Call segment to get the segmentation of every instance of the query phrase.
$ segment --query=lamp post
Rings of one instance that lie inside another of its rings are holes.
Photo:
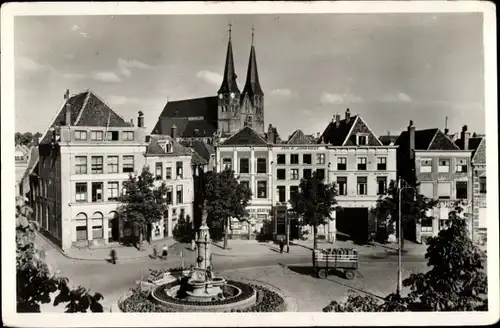
[[[400,295],[402,287],[402,230],[402,219],[401,198],[401,194],[403,189],[411,189],[416,190],[412,187],[404,180],[399,177],[398,184],[398,204],[399,202],[398,211],[398,233],[399,231],[398,238],[398,277],[397,294]],[[405,184],[405,186],[402,186],[403,181]]]
[[[199,188],[198,173],[199,165],[192,163],[191,163],[193,182],[193,190],[192,211],[192,216],[191,225],[192,229],[191,244],[191,250],[194,251],[196,246],[195,242],[195,238],[194,234],[195,230],[195,222],[196,202],[195,198]]]
[[[286,252],[289,253],[289,248],[290,230],[290,217],[289,212],[287,209],[285,213],[286,217],[285,216],[286,220]]]

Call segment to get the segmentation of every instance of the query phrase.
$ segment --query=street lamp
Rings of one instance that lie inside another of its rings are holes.
[[[199,170],[200,166],[199,164],[191,163],[193,182],[193,190],[192,211],[192,218],[191,223],[192,227],[191,246],[191,250],[195,250],[196,245],[195,244],[195,235],[194,237],[195,228],[196,200],[196,196],[198,193],[200,185],[198,177]]]
[[[416,190],[411,186],[403,179],[399,178],[398,183],[398,200],[399,204],[398,211],[398,229],[399,233],[398,238],[398,277],[397,294],[400,295],[402,287],[402,260],[401,255],[402,249],[402,223],[401,194],[403,189],[411,189]],[[405,183],[405,186],[402,186],[402,183]]]

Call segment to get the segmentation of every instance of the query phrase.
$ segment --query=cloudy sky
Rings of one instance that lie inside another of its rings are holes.
[[[233,24],[233,49],[240,90],[244,84],[251,40],[251,27],[255,26],[255,42],[260,81],[265,94],[265,123],[277,126],[280,136],[285,137],[298,128],[307,133],[321,132],[336,112],[343,113],[347,107],[362,116],[377,134],[400,133],[412,118],[418,128],[443,127],[447,115],[450,130],[455,131],[467,123],[470,131],[485,132],[483,64],[482,14],[453,13],[449,14],[358,14],[143,16],[81,16],[15,17],[15,91],[16,131],[44,131],[50,123],[62,101],[66,88],[75,93],[91,88],[113,108],[128,119],[135,118],[138,110],[145,112],[147,126],[152,128],[167,101],[216,95],[224,68],[229,22]]]

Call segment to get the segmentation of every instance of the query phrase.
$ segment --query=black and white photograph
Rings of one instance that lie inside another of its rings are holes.
[[[11,3],[2,6],[2,113],[2,320],[8,325],[24,327],[121,326],[256,326],[421,325],[492,324],[499,320],[498,214],[498,145],[495,4],[484,1],[420,1],[256,2],[62,3]]]

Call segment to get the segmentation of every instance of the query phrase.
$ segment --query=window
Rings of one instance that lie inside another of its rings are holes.
[[[357,138],[357,145],[367,145],[368,143],[368,136],[364,135],[358,135]]]
[[[467,168],[467,159],[456,159],[456,172],[459,173],[466,173],[468,171]]]
[[[76,230],[76,240],[78,241],[83,240],[87,240],[87,216],[83,213],[79,213],[76,218],[75,222]]]
[[[76,156],[75,159],[75,174],[87,174],[87,157],[85,156]]]
[[[325,154],[317,154],[316,157],[316,164],[325,164]]]
[[[177,216],[177,210],[178,209],[174,208],[172,210],[172,214],[173,218],[175,216]]]
[[[277,164],[283,165],[286,164],[286,155],[284,154],[278,154],[277,157]]]
[[[107,191],[108,201],[117,201],[119,196],[119,183],[117,182],[108,182],[107,185],[108,190]]]
[[[92,202],[99,202],[103,201],[103,183],[101,182],[93,182],[92,185]]]
[[[357,177],[357,191],[358,195],[366,195],[367,193],[367,177]]]
[[[284,169],[277,169],[277,180],[285,180],[286,178],[286,170]]]
[[[249,181],[243,180],[244,181],[240,181],[240,185],[244,186],[246,189],[250,190],[250,188]]]
[[[386,170],[387,168],[387,158],[385,157],[378,157],[377,160],[377,170]]]
[[[247,158],[240,158],[240,162],[239,167],[240,173],[247,174],[249,173],[249,159]]]
[[[291,154],[290,157],[290,164],[299,164],[299,155],[297,154]]]
[[[91,159],[91,173],[94,174],[102,174],[103,172],[103,157],[101,156],[92,156]]]
[[[24,156],[15,156],[15,160],[24,160]]]
[[[424,232],[431,232],[433,231],[432,222],[432,218],[425,218],[421,220],[421,231]]]
[[[338,158],[337,159],[337,170],[346,170],[347,168],[347,158],[345,157],[340,157]]]
[[[298,174],[299,170],[297,169],[291,169],[290,172],[290,179],[293,180],[298,180],[299,178],[299,172]]]
[[[377,177],[377,195],[383,195],[386,193],[387,185],[387,177]]]
[[[86,202],[87,200],[87,183],[76,183],[76,202]]]
[[[290,186],[290,198],[295,197],[294,195],[298,194],[299,190],[299,186]]]
[[[117,173],[119,172],[118,163],[118,156],[108,156],[107,159],[108,165],[107,169],[107,173]]]
[[[232,169],[232,162],[231,158],[226,158],[228,157],[224,158],[223,157],[222,166],[224,170],[228,170]]]
[[[157,180],[161,180],[163,175],[163,163],[161,162],[156,162],[155,165],[155,172],[156,178]]]
[[[367,163],[367,158],[365,157],[358,157],[357,160],[357,169],[360,170],[366,170],[367,168],[366,161]]]
[[[318,178],[322,180],[326,179],[325,178],[325,169],[317,169],[316,172]]]
[[[312,164],[312,155],[310,154],[303,154],[303,164]]]
[[[286,202],[286,191],[285,186],[279,186],[277,187],[278,195],[278,201],[281,202]]]
[[[103,139],[103,131],[91,131],[91,140],[94,141],[102,141]]]
[[[303,177],[304,179],[308,179],[312,178],[312,169],[303,169]]]
[[[75,140],[87,140],[87,132],[85,131],[75,131]]]
[[[258,181],[257,184],[257,197],[260,198],[267,198],[267,182],[265,181]]]
[[[134,139],[134,132],[132,131],[125,131],[121,134],[123,135],[123,140],[126,141],[133,141]]]
[[[173,187],[171,186],[167,186],[167,191],[166,196],[167,204],[171,205],[173,201],[172,199],[173,195],[172,193],[173,191]]]
[[[347,177],[337,177],[338,193],[340,195],[347,195]]]
[[[440,159],[439,162],[438,168],[438,172],[442,173],[446,173],[450,172],[450,160],[448,159]]]
[[[183,186],[181,185],[177,185],[176,188],[176,192],[177,204],[182,204],[183,202]]]
[[[134,172],[134,156],[132,156],[126,155],[128,156],[123,156],[123,167],[122,169],[123,173],[129,173]]]
[[[467,193],[468,189],[467,182],[465,181],[457,181],[456,184],[456,199],[467,199],[468,191]]]
[[[451,183],[449,182],[438,182],[438,199],[450,199],[451,193]]]
[[[258,158],[257,161],[257,173],[267,173],[267,162],[266,158]]]
[[[434,198],[434,183],[432,182],[421,182],[419,187],[420,189],[420,194],[428,198]]]
[[[252,127],[252,118],[251,116],[247,116],[244,123],[244,126],[247,126]]]
[[[180,216],[183,217],[185,216],[185,210],[186,209],[182,208],[180,210]]]
[[[177,161],[176,164],[176,175],[178,179],[182,179],[183,177],[183,162],[179,161]]]
[[[109,141],[118,141],[119,137],[118,136],[118,131],[107,131],[106,134],[106,140]]]
[[[479,182],[480,192],[481,194],[485,194],[487,193],[486,186],[486,177],[479,177]]]
[[[439,222],[439,226],[440,230],[446,229],[448,228],[449,216],[449,208],[445,207],[446,206],[442,206],[440,207]]]
[[[102,239],[103,237],[103,214],[99,212],[97,212],[93,214],[92,219],[92,233],[93,239]]]
[[[423,173],[428,173],[432,172],[432,159],[428,158],[422,158],[424,159],[420,159],[420,172]]]
[[[166,167],[166,178],[167,180],[172,179],[172,168],[170,167]]]

